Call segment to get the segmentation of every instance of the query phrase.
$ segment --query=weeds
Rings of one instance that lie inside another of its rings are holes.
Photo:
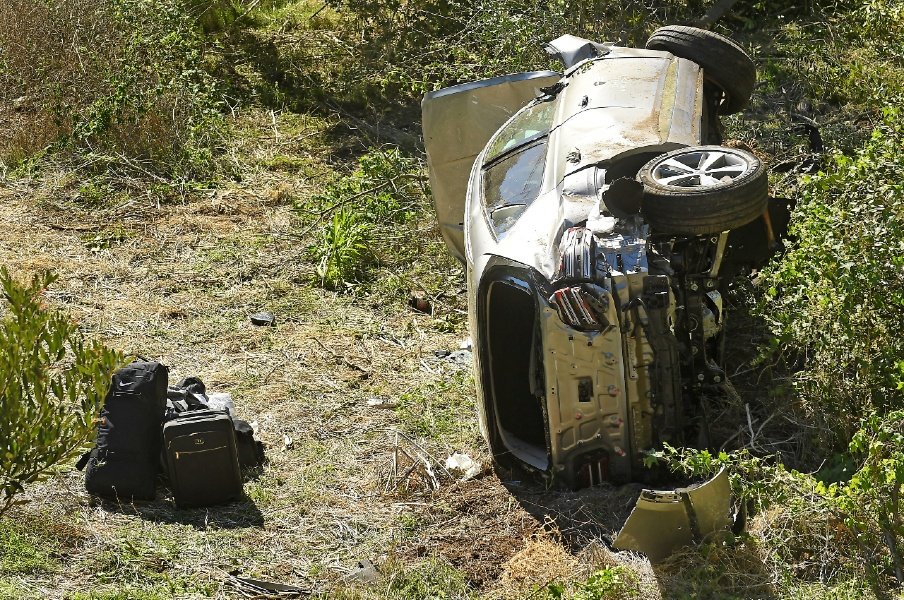
[[[389,583],[386,598],[404,600],[415,598],[426,600],[468,600],[477,596],[468,587],[463,575],[453,567],[437,559],[433,559],[404,569],[395,575]]]
[[[621,566],[615,566],[596,571],[585,581],[578,584],[572,592],[568,594],[566,585],[559,583],[548,584],[544,590],[544,597],[548,600],[561,600],[567,598],[571,600],[619,600],[639,597],[640,590],[635,580],[635,575],[628,568]]]
[[[797,241],[781,261],[768,271],[768,302],[762,313],[779,335],[775,346],[798,352],[804,362],[796,380],[810,420],[835,433],[841,445],[849,439],[859,419],[875,410],[884,411],[903,405],[902,374],[899,364],[904,353],[904,341],[897,332],[904,317],[904,216],[904,188],[898,176],[904,166],[904,133],[898,108],[887,107],[883,126],[876,129],[867,144],[852,157],[836,153],[825,171],[801,181],[801,198],[791,226]]]
[[[300,212],[305,212],[309,206],[316,206],[321,218],[325,215],[331,215],[327,224],[321,231],[318,240],[310,249],[318,267],[316,271],[321,285],[333,289],[358,281],[364,276],[370,263],[376,258],[375,238],[379,229],[389,229],[406,223],[416,215],[424,212],[427,201],[422,165],[418,160],[404,156],[396,147],[370,151],[359,158],[357,168],[350,174],[327,185],[323,193],[314,196],[311,201],[297,207]]]
[[[0,119],[5,125],[0,132],[0,163],[9,168],[49,153],[63,153],[89,174],[118,172],[154,182],[159,179],[183,182],[210,176],[223,128],[211,78],[202,70],[203,47],[191,20],[173,4],[159,0],[117,0],[113,2],[64,0],[48,3],[31,0],[0,0]]]
[[[311,250],[317,264],[316,271],[322,286],[334,289],[354,281],[365,269],[367,260],[372,256],[370,249],[370,227],[357,213],[347,209],[342,209],[333,213],[328,225],[321,233],[319,241]]]

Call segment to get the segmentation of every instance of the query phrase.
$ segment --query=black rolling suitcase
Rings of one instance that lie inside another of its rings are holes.
[[[163,425],[163,450],[171,488],[176,505],[180,507],[195,507],[222,504],[242,497],[242,482],[238,458],[234,428],[231,417],[223,411],[209,410],[197,410],[183,413]]]

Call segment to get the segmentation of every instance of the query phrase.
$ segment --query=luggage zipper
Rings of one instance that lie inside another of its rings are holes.
[[[174,453],[177,460],[179,459],[181,455],[191,455],[204,453],[222,450],[228,448],[225,445],[212,448],[208,448],[200,450],[186,451],[178,452],[178,451]]]

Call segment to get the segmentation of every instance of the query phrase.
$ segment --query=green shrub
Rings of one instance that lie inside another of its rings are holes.
[[[545,600],[560,600],[566,598],[573,600],[619,600],[640,597],[640,590],[636,580],[636,575],[625,566],[613,566],[596,571],[585,581],[578,584],[575,590],[571,593],[567,593],[566,586],[558,583],[549,583],[543,591]]]
[[[751,456],[746,450],[715,455],[705,450],[666,447],[650,456],[652,461],[665,460],[672,471],[696,477],[709,477],[723,468],[729,469],[735,498],[746,503],[753,512],[766,514],[767,525],[759,534],[775,569],[801,580],[837,584],[865,577],[878,596],[896,586],[904,585],[904,520],[902,516],[901,493],[904,482],[904,409],[881,416],[874,414],[861,421],[848,447],[848,459],[855,467],[850,479],[826,484],[814,475],[787,469],[782,463]]]
[[[480,2],[449,0],[333,0],[331,18],[293,24],[298,29],[326,30],[323,35],[299,35],[294,43],[283,43],[275,56],[280,76],[272,78],[284,89],[295,88],[300,104],[327,102],[355,109],[370,108],[382,111],[395,106],[408,106],[425,92],[461,82],[521,71],[542,69],[554,64],[543,49],[545,44],[565,33],[609,41],[620,41],[643,46],[647,35],[660,24],[689,21],[706,10],[677,0],[652,3],[639,0],[622,0],[604,3],[561,2],[553,0],[487,0]]]
[[[99,172],[118,171],[143,179],[187,181],[209,175],[223,126],[211,78],[203,71],[203,45],[194,21],[178,4],[167,0],[0,0],[0,124],[0,165],[13,166],[51,151],[65,151],[82,159],[77,162]]]
[[[334,212],[326,227],[322,230],[319,241],[310,249],[317,264],[316,271],[322,286],[333,289],[356,280],[365,268],[371,254],[369,246],[370,227],[357,213],[347,209],[341,209]]]
[[[837,434],[837,440],[845,445],[860,419],[874,410],[885,411],[903,406],[902,369],[904,362],[904,338],[899,331],[904,320],[904,187],[900,175],[904,168],[904,111],[890,106],[885,111],[884,123],[874,131],[868,143],[853,157],[835,153],[825,171],[801,181],[799,202],[791,223],[791,232],[797,239],[781,261],[764,274],[769,296],[761,313],[776,332],[775,348],[798,355],[802,368],[795,376],[802,403],[811,422]]]
[[[321,194],[316,195],[306,203],[297,207],[300,212],[306,212],[313,206],[320,214],[330,216],[310,250],[317,264],[317,272],[321,285],[332,288],[361,279],[375,255],[374,234],[379,227],[392,229],[409,221],[429,204],[423,167],[420,160],[406,156],[397,149],[392,147],[376,149],[361,156],[354,171],[329,183]]]
[[[27,285],[18,284],[3,267],[0,271],[0,283],[6,303],[0,322],[0,515],[15,503],[15,497],[28,484],[46,477],[55,465],[74,459],[93,433],[93,420],[109,385],[112,372],[123,357],[95,341],[87,340],[72,320],[62,312],[45,307],[40,294],[55,280],[49,273],[35,275]]]

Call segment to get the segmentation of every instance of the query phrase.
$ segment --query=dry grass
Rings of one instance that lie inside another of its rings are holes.
[[[16,530],[34,533],[22,542],[30,559],[16,567],[0,567],[0,598],[234,598],[246,593],[233,576],[247,576],[289,583],[330,598],[423,598],[441,592],[452,598],[544,598],[547,584],[562,583],[572,592],[596,570],[620,565],[631,572],[630,595],[641,598],[721,597],[719,589],[743,598],[773,596],[783,567],[760,542],[776,539],[776,514],[755,521],[755,537],[738,544],[689,551],[654,569],[643,556],[611,552],[605,547],[632,507],[640,486],[604,487],[573,492],[548,491],[514,473],[493,473],[477,431],[470,373],[433,355],[435,350],[455,349],[465,336],[462,271],[445,255],[428,216],[392,243],[413,246],[417,257],[379,265],[373,282],[342,295],[318,289],[305,240],[297,236],[316,215],[294,210],[346,159],[332,155],[332,148],[365,149],[331,118],[251,111],[239,116],[240,135],[229,156],[244,172],[243,181],[197,194],[176,205],[124,192],[108,196],[63,170],[8,185],[0,197],[0,262],[21,273],[52,267],[61,277],[48,296],[73,312],[85,329],[120,348],[168,363],[173,379],[198,374],[212,390],[232,392],[240,416],[256,422],[270,462],[246,484],[246,501],[212,509],[176,510],[162,487],[159,501],[129,505],[93,501],[83,490],[81,474],[67,469],[49,482],[28,490],[28,503],[11,514]],[[485,465],[479,478],[460,482],[440,465],[454,451],[466,452]],[[432,316],[408,308],[407,293],[418,287],[436,301]],[[372,560],[381,575],[374,583],[360,583],[353,576],[358,560]],[[251,326],[248,315],[261,309],[276,313],[276,327]],[[810,564],[802,576],[823,591]],[[381,398],[395,409],[370,407],[371,398]]]
[[[12,519],[28,530],[43,524],[33,542],[46,566],[24,573],[0,572],[0,597],[101,598],[237,597],[234,574],[295,584],[327,597],[423,597],[433,586],[449,588],[452,597],[520,598],[554,581],[581,581],[597,568],[624,563],[640,574],[645,597],[659,598],[655,577],[645,559],[609,553],[601,539],[612,536],[634,501],[637,486],[563,493],[544,490],[512,473],[494,474],[477,431],[469,371],[434,356],[434,350],[455,349],[467,334],[463,320],[464,288],[461,270],[445,255],[434,231],[396,243],[419,245],[420,259],[402,264],[382,264],[373,283],[342,295],[314,287],[314,267],[298,234],[312,217],[294,210],[337,165],[323,136],[344,135],[332,120],[288,114],[250,113],[239,118],[243,133],[230,155],[246,170],[242,183],[201,193],[176,206],[125,193],[101,197],[65,171],[8,185],[0,197],[0,262],[21,273],[52,267],[61,277],[48,296],[72,311],[85,329],[123,350],[162,360],[171,367],[172,379],[198,374],[212,390],[232,392],[240,416],[256,422],[270,462],[245,487],[248,500],[225,507],[177,511],[162,487],[159,501],[126,505],[95,501],[83,491],[81,473],[66,469],[48,483],[32,488]],[[479,478],[461,482],[440,467],[452,451],[466,452],[485,465]],[[406,303],[408,290],[424,289],[436,301],[433,315],[414,312]],[[366,585],[347,579],[362,559],[372,560],[382,575],[377,582]],[[248,315],[261,309],[276,313],[276,328],[251,326]],[[396,405],[395,410],[368,406],[371,397]],[[423,469],[422,456],[431,466],[436,482]],[[339,142],[350,147],[360,143],[347,136]]]
[[[329,126],[326,122],[261,114],[243,121],[253,145],[234,149],[249,171],[243,185],[199,195],[180,205],[157,205],[146,198],[123,196],[87,204],[76,181],[64,174],[16,184],[0,197],[0,262],[21,273],[52,267],[61,277],[49,296],[72,311],[85,329],[126,351],[160,359],[171,367],[172,379],[198,374],[212,390],[232,392],[240,415],[257,423],[270,463],[246,487],[248,501],[217,509],[176,511],[165,494],[158,502],[127,505],[93,501],[82,489],[81,474],[70,471],[28,491],[29,502],[12,516],[25,525],[49,521],[74,532],[72,540],[52,544],[53,569],[8,579],[15,583],[13,595],[64,599],[89,590],[120,590],[130,597],[232,597],[229,572],[297,584],[319,592],[345,587],[343,579],[359,559],[410,566],[433,556],[461,569],[472,589],[489,585],[537,524],[489,473],[477,480],[456,483],[436,466],[456,449],[486,461],[473,418],[471,380],[434,356],[433,350],[456,348],[466,333],[462,328],[451,332],[443,314],[463,309],[462,282],[429,275],[437,259],[413,270],[420,284],[442,299],[432,316],[411,311],[401,293],[387,299],[365,288],[346,296],[315,289],[304,241],[294,237],[301,224],[291,202],[309,194],[326,157],[310,136]],[[387,492],[387,478],[395,444],[391,431],[410,429],[403,412],[369,407],[366,400],[379,396],[395,402],[426,389],[440,390],[445,397],[419,397],[445,419],[442,436],[415,439],[442,478],[438,491],[424,486],[417,471]],[[272,167],[284,155],[305,156],[308,175]],[[276,328],[251,326],[247,315],[265,309],[276,313]],[[462,398],[454,413],[441,412],[449,396]],[[475,532],[486,532],[485,540],[474,547]],[[439,256],[438,242],[430,241],[432,257]]]

